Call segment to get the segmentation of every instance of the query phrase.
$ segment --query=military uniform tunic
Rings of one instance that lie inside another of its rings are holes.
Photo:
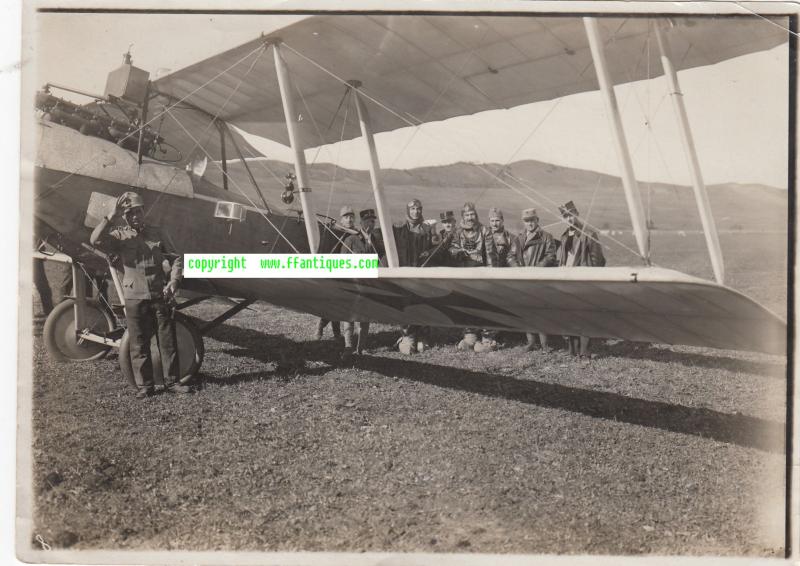
[[[163,239],[159,229],[152,227],[145,227],[141,232],[129,226],[111,228],[106,236],[95,243],[97,247],[119,256],[124,267],[123,286],[124,299],[141,300],[161,299],[166,281],[163,265],[164,259],[173,259],[170,280],[177,283],[182,275],[182,257],[173,251]]]
[[[171,317],[171,310],[164,300],[163,295],[166,279],[163,263],[165,259],[173,258],[170,280],[177,285],[182,275],[182,256],[176,254],[162,238],[157,228],[147,227],[140,231],[128,226],[116,227],[101,235],[94,244],[99,248],[119,256],[124,268],[123,291],[130,346],[131,363],[137,386],[143,390],[152,390],[154,385],[151,350],[151,340],[155,334],[160,352],[164,374],[164,385],[169,386],[180,380],[174,323]]]

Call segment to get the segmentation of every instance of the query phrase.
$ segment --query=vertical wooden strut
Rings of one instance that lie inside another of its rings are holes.
[[[82,332],[86,327],[86,283],[83,274],[79,265],[73,261],[71,265],[71,270],[73,283],[74,307],[74,314],[75,332]]]
[[[598,80],[608,113],[622,174],[622,182],[635,236],[640,253],[646,263],[650,263],[649,241],[645,215],[622,123],[614,88],[608,68],[596,18],[592,17],[584,17],[583,19]]]
[[[380,177],[380,167],[369,115],[358,90],[361,85],[360,81],[352,80],[348,82],[353,92],[362,134],[368,148],[370,160],[370,174],[376,205],[377,213],[380,223],[383,240],[385,248],[388,267],[399,267],[399,262],[391,218],[384,201],[383,188]]]
[[[678,80],[677,73],[672,62],[670,46],[666,35],[662,33],[660,22],[653,22],[654,30],[660,53],[661,62],[669,87],[682,141],[689,166],[695,198],[700,216],[716,282],[720,285],[724,284],[724,266],[718,234],[714,219],[711,212],[710,203],[702,175],[684,103],[683,97]]]
[[[307,173],[305,156],[297,128],[298,115],[294,106],[292,81],[287,66],[280,52],[280,40],[276,39],[272,41],[275,65],[288,133],[291,147],[294,153],[295,161],[295,173],[297,180],[301,204],[303,212],[310,253],[317,253],[319,244],[319,232],[316,215],[313,205],[309,180]]]
[[[150,94],[150,87],[151,83],[149,80],[146,86],[144,99],[141,112],[139,133],[137,151],[137,159],[138,165],[142,165],[143,159],[143,146],[145,131],[145,125],[147,124],[148,110]]]
[[[223,181],[223,190],[229,190],[228,183],[228,175],[227,162],[226,149],[225,134],[224,123],[215,118],[215,124],[219,132],[220,136],[221,163],[223,174],[222,181]]]

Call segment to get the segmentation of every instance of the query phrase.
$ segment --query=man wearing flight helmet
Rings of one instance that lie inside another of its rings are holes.
[[[499,208],[493,207],[489,209],[489,224],[495,244],[498,258],[498,265],[501,267],[517,267],[516,239],[509,231],[505,229],[503,213]]]
[[[142,196],[130,190],[119,197],[112,212],[97,225],[91,234],[90,243],[102,250],[118,255],[124,267],[123,290],[130,345],[131,363],[138,389],[137,398],[149,397],[154,393],[153,369],[150,345],[152,337],[156,334],[164,371],[164,383],[166,392],[189,393],[192,389],[178,383],[180,377],[174,323],[170,315],[169,301],[173,299],[182,275],[182,257],[173,251],[155,228],[145,224]],[[170,278],[167,282],[162,262],[171,260]],[[124,219],[124,224],[111,227],[120,216]]]
[[[415,198],[407,203],[407,217],[404,222],[393,226],[395,240],[397,249],[399,266],[419,266],[424,262],[433,246],[433,230],[431,225],[424,220],[422,203],[419,199]],[[429,329],[415,325],[410,325],[402,327],[402,334],[396,343],[400,352],[407,355],[426,350],[427,345]]]
[[[457,266],[462,267],[499,267],[499,261],[496,245],[491,229],[480,223],[475,205],[471,202],[466,202],[462,209],[462,220],[453,238],[450,251]],[[497,344],[491,331],[474,328],[465,328],[463,338],[457,345],[458,350],[473,350],[477,352],[487,352],[497,348]]]

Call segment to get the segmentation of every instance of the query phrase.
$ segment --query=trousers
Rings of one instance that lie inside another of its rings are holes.
[[[39,294],[45,316],[53,310],[53,305],[52,292],[44,269],[45,263],[43,259],[33,259],[33,282]]]
[[[341,329],[339,321],[334,321],[322,318],[320,318],[318,322],[317,331],[318,336],[321,337],[327,324],[330,323],[334,337],[337,337],[341,335]]]
[[[130,346],[131,363],[137,386],[141,389],[150,389],[154,388],[153,368],[151,350],[151,339],[156,336],[164,374],[164,386],[171,386],[179,380],[179,369],[174,322],[171,317],[171,309],[163,300],[156,300],[126,299],[125,304]]]
[[[89,270],[88,274],[81,272],[81,276],[84,277],[85,283],[84,285],[86,296],[90,298],[93,294],[93,288],[96,287],[98,294],[98,299],[103,298],[105,302],[101,301],[103,307],[108,300],[108,282],[104,274],[93,273]],[[62,299],[71,295],[73,288],[72,266],[66,263],[62,276],[62,281],[60,287],[60,291]]]
[[[369,332],[370,322],[360,322],[342,321],[342,332],[344,339],[346,349],[354,349],[360,354],[366,346],[367,337]],[[356,342],[354,345],[354,334]],[[357,332],[353,331],[357,328]]]

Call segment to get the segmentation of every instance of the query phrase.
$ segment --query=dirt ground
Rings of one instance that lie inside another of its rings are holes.
[[[42,319],[35,320],[33,400],[34,532],[54,547],[78,549],[295,550],[533,553],[666,554],[782,556],[786,358],[736,352],[614,342],[598,343],[596,361],[582,364],[559,351],[524,353],[519,336],[506,336],[506,349],[482,355],[457,353],[455,331],[437,330],[435,348],[409,359],[392,349],[398,330],[375,324],[369,353],[349,368],[336,363],[337,346],[328,333],[322,343],[311,340],[315,318],[257,303],[207,336],[205,362],[194,395],[161,395],[139,402],[120,374],[115,352],[98,362],[64,365],[53,362],[42,347]],[[747,261],[731,277],[746,291],[778,311],[785,302],[785,266],[768,263],[769,277],[748,277]],[[226,308],[220,301],[193,307],[190,314],[208,320]]]

